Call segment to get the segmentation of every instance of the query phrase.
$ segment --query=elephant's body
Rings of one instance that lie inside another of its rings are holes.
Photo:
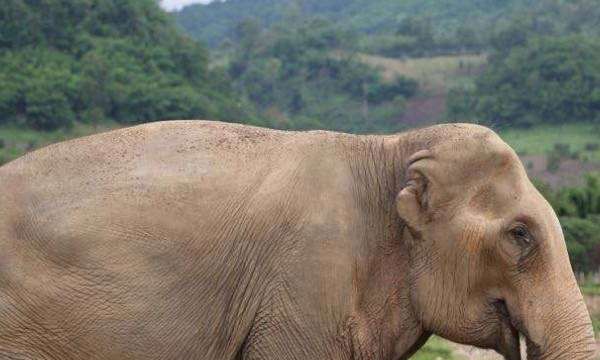
[[[317,360],[406,360],[433,333],[460,342],[495,349],[511,360],[520,360],[518,334],[526,336],[530,357],[537,359],[591,360],[594,343],[588,316],[571,269],[559,224],[551,208],[531,184],[516,154],[491,130],[471,125],[444,125],[391,136],[356,136],[327,132],[288,132],[212,122],[191,121],[158,123],[119,130],[46,147],[0,167],[0,359],[96,359]]]
[[[293,133],[208,122],[169,122],[131,128],[50,146],[5,166],[0,171],[0,279],[0,359],[320,359],[349,359],[361,352],[373,359],[393,355],[400,334],[406,350],[423,335],[408,317],[390,332],[378,322],[392,315],[400,321],[404,304],[392,283],[367,296],[364,286],[381,284],[382,271],[408,265],[400,242],[385,249],[370,246],[383,243],[378,236],[390,230],[377,228],[386,221],[366,206],[362,185],[353,172],[353,164],[368,165],[369,139],[325,132]],[[363,311],[378,313],[374,318]],[[364,310],[360,302],[369,302]]]

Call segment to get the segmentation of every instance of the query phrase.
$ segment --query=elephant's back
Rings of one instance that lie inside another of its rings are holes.
[[[239,207],[254,206],[253,214],[265,212],[284,203],[297,208],[307,207],[311,194],[336,186],[330,183],[341,176],[334,175],[344,167],[339,161],[338,144],[352,137],[348,135],[326,132],[287,132],[234,124],[205,121],[168,121],[126,128],[51,145],[31,153],[0,168],[0,230],[23,224],[27,227],[37,226],[36,231],[62,236],[59,232],[77,229],[127,227],[135,228],[138,223],[141,233],[151,231],[146,227],[181,228],[192,228],[191,224],[210,227],[215,217],[221,219],[235,212]],[[107,241],[111,236],[102,236]]]
[[[135,228],[137,223],[142,233],[158,226],[175,231],[177,227],[189,227],[212,217],[217,211],[227,212],[236,204],[243,204],[275,169],[281,169],[280,164],[294,164],[298,137],[293,133],[225,123],[202,121],[173,121],[148,124],[108,132],[52,145],[31,153],[0,168],[0,187],[4,190],[0,197],[0,233],[5,229],[12,231],[22,225],[29,233],[36,232],[44,233],[45,238],[64,237],[63,231],[76,229],[128,227]],[[102,236],[106,241],[112,236]]]
[[[202,121],[172,121],[155,123],[121,129],[51,145],[28,154],[0,168],[0,185],[4,189],[10,188],[14,196],[23,195],[23,205],[32,201],[54,206],[70,202],[78,202],[84,199],[118,196],[120,200],[143,201],[150,195],[164,192],[185,194],[182,188],[214,193],[219,191],[230,192],[250,182],[271,162],[271,154],[282,154],[277,149],[294,137],[289,133],[239,125]]]
[[[206,172],[208,166],[221,167],[259,161],[266,152],[276,151],[278,146],[295,136],[291,133],[241,125],[206,121],[171,121],[153,123],[116,130],[54,144],[28,154],[0,168],[0,177],[21,174],[33,181],[38,179],[46,184],[55,180],[68,177],[72,181],[85,177],[96,177],[98,182],[109,182],[131,176],[142,176],[152,172],[153,177],[178,175],[183,176]]]
[[[218,123],[194,121],[157,123],[110,132],[46,147],[0,168],[0,286],[0,308],[13,307],[24,313],[32,312],[41,318],[42,326],[27,330],[45,335],[46,329],[59,329],[62,337],[50,345],[57,349],[77,349],[83,352],[78,358],[128,358],[123,354],[147,354],[137,358],[220,358],[237,352],[250,328],[264,294],[270,292],[271,277],[303,267],[298,254],[305,251],[310,259],[321,238],[352,229],[349,225],[352,186],[346,166],[340,161],[338,145],[347,135],[321,132],[297,133]],[[21,327],[0,314],[0,348],[7,345],[1,339],[11,339],[11,343],[27,343],[29,335]],[[32,351],[50,347],[40,341],[26,348]],[[217,339],[232,339],[220,344]]]
[[[260,202],[253,198],[266,182],[269,188],[277,187],[281,178],[291,173],[278,164],[296,164],[295,160],[285,161],[297,148],[295,134],[221,123],[179,121],[152,124],[119,130],[49,146],[0,168],[0,281],[0,307],[35,313],[41,325],[30,324],[29,334],[4,315],[0,315],[0,348],[11,346],[1,339],[11,339],[11,344],[34,342],[25,349],[34,358],[51,345],[56,349],[78,349],[80,358],[128,358],[123,354],[154,354],[154,358],[182,358],[214,348],[207,358],[214,358],[237,350],[251,321],[255,303],[232,325],[221,321],[229,312],[222,313],[241,282],[255,280],[243,267],[252,263],[249,257],[232,255],[248,253],[247,245],[256,240],[260,229],[274,231],[269,221],[286,213],[272,211],[258,217],[264,203],[279,203],[270,192],[259,196]],[[48,329],[60,329],[63,339],[48,345],[37,340]],[[197,342],[197,324],[216,324],[203,330],[205,342]],[[226,345],[212,343],[218,336],[238,339]],[[261,240],[254,251],[261,254],[266,243]],[[274,168],[281,172],[268,179]],[[55,353],[56,358],[68,358]],[[286,229],[292,225],[285,220]]]

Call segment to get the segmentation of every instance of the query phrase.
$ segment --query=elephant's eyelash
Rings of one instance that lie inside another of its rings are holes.
[[[516,240],[523,245],[529,245],[531,244],[533,239],[532,238],[531,234],[528,229],[524,224],[519,224],[515,226],[510,230],[510,232],[511,236]]]
[[[523,226],[517,226],[511,230],[511,232],[513,235],[513,236],[521,238],[525,238],[529,237],[529,233],[527,229]]]
[[[515,269],[517,273],[525,273],[537,257],[535,254],[537,253],[539,245],[535,240],[528,228],[523,224],[518,224],[509,231],[511,237],[520,249],[520,254]]]

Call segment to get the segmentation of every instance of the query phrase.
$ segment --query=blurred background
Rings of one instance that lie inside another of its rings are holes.
[[[600,5],[597,0],[229,0],[225,1],[157,0],[3,0],[0,6],[0,164],[49,143],[144,122],[174,119],[210,119],[292,130],[325,129],[356,133],[391,133],[442,122],[475,122],[492,127],[517,151],[535,183],[552,204],[561,219],[570,256],[593,319],[595,330],[600,331],[600,163]],[[433,338],[418,355],[416,359],[497,359],[494,355]]]

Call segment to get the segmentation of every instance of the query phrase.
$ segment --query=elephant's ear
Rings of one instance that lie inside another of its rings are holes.
[[[428,150],[421,150],[411,156],[409,159],[405,177],[406,183],[404,187],[400,192],[397,198],[397,210],[400,216],[406,223],[411,231],[416,234],[420,233],[421,227],[427,220],[430,214],[430,201],[431,197],[430,190],[430,179],[429,174],[434,161],[432,153]]]

